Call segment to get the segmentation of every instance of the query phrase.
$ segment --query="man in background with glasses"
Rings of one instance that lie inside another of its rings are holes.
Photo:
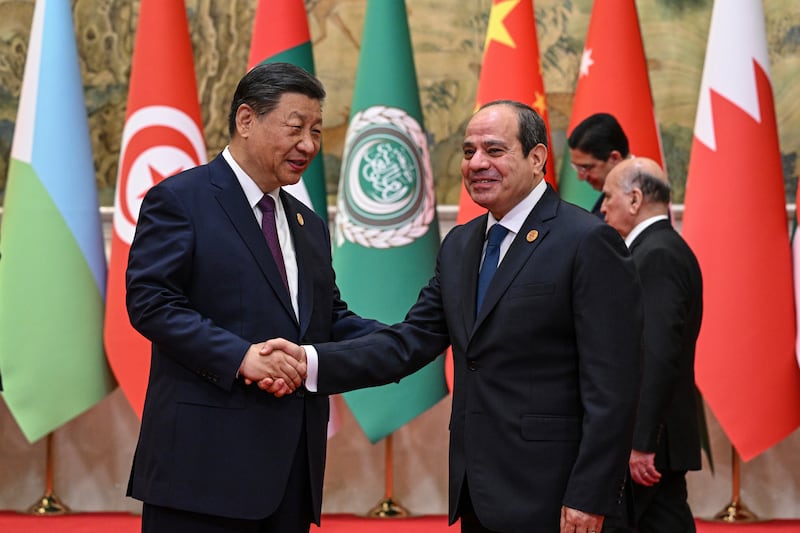
[[[604,183],[608,174],[617,164],[630,157],[628,139],[616,118],[608,113],[597,113],[586,118],[575,127],[568,138],[571,163],[577,174],[579,180],[586,181],[592,188],[602,193]],[[601,193],[590,212],[603,219],[600,209],[603,198]]]

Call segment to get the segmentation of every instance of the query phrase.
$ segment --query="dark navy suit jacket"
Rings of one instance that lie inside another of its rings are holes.
[[[675,471],[698,470],[701,466],[701,454],[697,412],[702,407],[698,405],[699,394],[696,390],[694,371],[695,347],[701,324],[703,303],[701,271],[694,253],[666,219],[648,226],[631,244],[631,252],[638,269],[643,289],[645,354],[639,407],[637,415],[633,448],[641,451],[656,452],[656,467]]]
[[[603,515],[621,513],[620,501],[630,453],[640,368],[642,319],[639,281],[627,248],[617,232],[586,211],[563,201],[549,186],[512,242],[487,290],[481,311],[476,314],[476,283],[488,219],[485,215],[450,231],[441,246],[434,275],[402,323],[350,342],[317,345],[319,360],[318,388],[327,393],[388,382],[422,366],[452,343],[454,359],[454,388],[450,426],[450,522],[457,520],[459,497],[466,478],[477,517],[486,528],[499,531],[535,533],[558,531],[561,505]]]
[[[353,315],[341,300],[331,263],[331,247],[327,223],[287,192],[280,193],[296,251],[299,281],[299,321],[295,316],[289,297],[253,212],[230,166],[219,156],[211,162],[176,175],[151,188],[143,201],[127,270],[127,306],[132,325],[152,342],[151,368],[140,434],[127,493],[150,504],[234,518],[257,519],[270,515],[280,502],[305,419],[314,513],[318,522],[320,514],[329,405],[327,396],[297,392],[280,400],[235,377],[248,346],[275,337],[306,343],[346,339],[372,331],[376,324]]]

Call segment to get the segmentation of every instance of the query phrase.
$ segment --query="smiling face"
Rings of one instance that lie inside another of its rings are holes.
[[[474,115],[467,126],[463,146],[463,157],[461,167],[464,184],[473,201],[492,212],[493,216],[499,220],[531,192],[534,187],[543,179],[543,168],[548,154],[545,145],[537,144],[527,155],[523,155],[523,150],[519,137],[519,123],[517,111],[509,105],[500,104],[483,108]]]
[[[258,184],[262,191],[267,192],[278,187],[297,183],[320,149],[322,126],[322,114],[320,101],[298,93],[285,93],[281,97],[277,106],[269,112],[259,116],[248,104],[241,104],[236,113],[236,128],[237,134],[231,142],[231,153],[244,170]]]

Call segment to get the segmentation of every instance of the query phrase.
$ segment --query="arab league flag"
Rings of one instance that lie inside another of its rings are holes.
[[[29,442],[36,441],[100,401],[116,386],[106,364],[102,341],[103,313],[106,267],[94,168],[70,0],[37,0],[35,7],[11,156],[0,239],[0,360],[4,381],[4,400]]]
[[[260,0],[256,9],[254,26],[248,63],[248,70],[260,63],[273,62],[284,62],[294,64],[314,75],[315,71],[306,10],[303,0]],[[320,151],[303,174],[301,180],[296,184],[282,187],[311,208],[326,221],[328,218],[324,168],[322,150]]]
[[[404,1],[368,0],[363,36],[342,165],[335,224],[334,263],[341,294],[356,313],[388,323],[401,321],[433,273],[439,242],[433,180],[427,138],[424,128]],[[398,383],[346,393],[345,400],[370,441],[377,442],[432,406],[447,394],[441,356],[435,361]]]
[[[714,3],[701,85],[687,180],[683,235],[698,257],[704,279],[704,313],[696,354],[696,379],[704,398],[740,456],[747,462],[800,427],[800,373],[795,358],[795,311],[793,298],[792,269],[781,159],[769,67],[763,10],[760,0],[727,0]]]
[[[583,120],[593,114],[601,112],[612,114],[619,122],[629,141],[632,155],[648,157],[664,166],[660,136],[657,124],[635,0],[604,0],[594,2],[586,40],[584,47],[567,135]],[[602,194],[580,179],[570,163],[569,148],[567,144],[559,171],[559,191],[562,198],[590,210]]]
[[[122,137],[116,188],[104,338],[109,361],[122,390],[137,415],[141,419],[149,374],[151,343],[131,327],[125,303],[125,271],[143,197],[150,188],[167,177],[207,161],[188,24],[183,0],[141,0],[131,71],[126,116]]]
[[[506,99],[520,101],[533,107],[544,120],[548,137],[548,155],[545,178],[557,191],[555,165],[550,138],[550,128],[540,58],[533,2],[526,0],[494,0],[490,12],[476,99],[476,109],[491,101]],[[462,184],[456,224],[462,224],[488,211],[474,203]],[[451,392],[453,383],[452,350],[448,349],[445,365],[447,382]]]

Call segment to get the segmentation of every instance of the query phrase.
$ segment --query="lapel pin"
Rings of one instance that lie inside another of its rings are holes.
[[[304,219],[301,213],[297,213],[297,219],[298,223],[302,226],[304,225]]]
[[[526,236],[526,240],[530,243],[535,241],[538,237],[539,233],[538,230],[533,230],[529,231]]]

